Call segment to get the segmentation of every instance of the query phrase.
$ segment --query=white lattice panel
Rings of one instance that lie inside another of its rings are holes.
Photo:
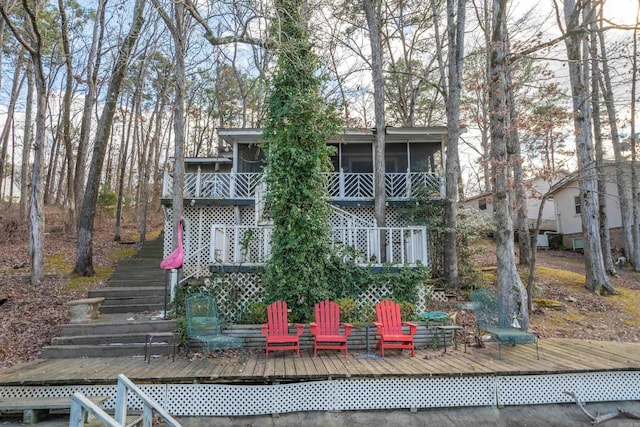
[[[264,293],[264,289],[261,282],[261,277],[259,274],[251,273],[232,272],[221,275],[214,276],[213,280],[205,279],[205,286],[210,289],[216,299],[219,311],[223,318],[230,322],[237,318],[239,314],[252,302],[262,301]]]
[[[0,397],[5,398],[24,398],[47,397],[69,397],[77,391],[87,396],[110,396],[110,398],[104,402],[103,408],[107,410],[114,410],[116,401],[117,390],[117,386],[115,385],[80,385],[58,386],[49,386],[37,387],[33,386],[17,387],[0,387]],[[167,389],[166,385],[158,384],[160,385],[141,385],[137,386],[146,394],[162,406],[166,405]],[[142,400],[130,392],[127,397],[128,409],[134,411],[142,411],[144,407]]]
[[[496,378],[491,376],[475,376],[471,377],[452,377],[415,379],[414,387],[416,391],[416,407],[423,408],[484,406],[495,404],[495,390]]]
[[[183,384],[168,385],[168,405],[166,409],[172,414],[179,416],[198,416],[253,415],[307,411],[333,410],[333,399],[335,383],[331,381],[314,382],[287,384],[281,385],[245,386],[210,384]]]
[[[544,404],[551,403],[573,402],[572,398],[564,393],[566,391],[575,393],[582,402],[628,400],[640,400],[640,372],[635,372],[612,372],[532,376],[522,376],[500,377],[498,383],[498,404],[504,405]]]
[[[579,399],[586,402],[625,400],[640,400],[640,371],[624,372],[606,372],[554,375],[491,376],[407,378],[378,378],[350,380],[315,381],[286,384],[258,385],[190,384],[168,384],[140,385],[141,390],[174,416],[241,416],[304,411],[314,411],[456,407],[543,404],[572,402],[571,398],[562,392],[569,391],[576,393]],[[0,387],[0,398],[58,397],[71,396],[75,391],[87,395],[106,395],[111,397],[105,404],[105,409],[114,410],[116,391],[116,385],[72,385],[49,387]],[[142,410],[142,402],[130,395],[128,404],[131,411]]]

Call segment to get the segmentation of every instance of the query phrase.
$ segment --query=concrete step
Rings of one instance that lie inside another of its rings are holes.
[[[148,295],[132,295],[117,297],[110,297],[105,299],[101,306],[101,312],[107,313],[104,309],[109,307],[124,306],[131,306],[155,304],[164,304],[164,298],[165,300],[164,294]],[[131,312],[140,312],[138,310]]]
[[[164,299],[162,299],[162,302],[152,303],[133,303],[128,304],[108,305],[102,305],[100,309],[101,313],[109,314],[122,313],[135,313],[158,312],[164,310]]]
[[[144,286],[140,287],[112,287],[93,290],[88,293],[88,298],[100,297],[104,297],[106,300],[137,297],[147,297],[160,296],[164,297],[165,290],[165,286]]]
[[[132,320],[115,322],[103,321],[88,323],[67,324],[62,326],[61,331],[62,336],[68,337],[73,336],[104,335],[143,334],[154,332],[172,332],[176,330],[176,324],[175,320],[135,320],[135,313],[127,313],[125,317],[129,315]]]
[[[144,343],[132,343],[128,344],[96,345],[55,345],[43,347],[41,357],[44,359],[90,358],[107,357],[133,357],[135,356],[144,357]],[[167,343],[153,343],[151,352],[153,355],[162,354],[171,355],[172,351]]]
[[[145,342],[147,333],[129,333],[131,334],[108,335],[84,335],[61,337],[56,337],[52,339],[51,345],[105,345],[128,344],[140,344]],[[163,342],[164,338],[156,338],[153,342]]]
[[[164,279],[160,280],[156,279],[152,280],[145,280],[141,278],[135,278],[131,279],[110,279],[107,284],[108,288],[113,288],[148,287],[164,287],[165,283]]]
[[[134,266],[117,267],[112,277],[117,279],[123,277],[143,277],[164,278],[166,271],[159,267],[160,262],[149,265],[141,264]]]

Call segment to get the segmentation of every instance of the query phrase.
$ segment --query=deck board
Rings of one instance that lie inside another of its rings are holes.
[[[288,382],[345,378],[359,378],[498,375],[526,375],[615,371],[640,371],[640,344],[630,343],[587,341],[568,339],[542,339],[540,343],[540,360],[536,360],[534,345],[503,346],[503,359],[499,361],[497,344],[488,342],[484,348],[468,347],[466,352],[450,349],[444,354],[442,350],[424,349],[416,350],[416,356],[411,358],[409,352],[389,351],[385,358],[374,359],[358,358],[358,353],[351,352],[346,359],[342,352],[321,351],[315,359],[312,350],[302,350],[300,359],[293,352],[272,352],[267,360],[263,352],[245,353],[245,363],[241,364],[238,355],[189,360],[177,357],[174,363],[168,358],[153,359],[148,364],[141,358],[114,358],[39,360],[0,370],[0,386],[20,385],[114,384],[118,374],[123,373],[133,381],[141,383],[174,383],[188,382],[249,383]]]

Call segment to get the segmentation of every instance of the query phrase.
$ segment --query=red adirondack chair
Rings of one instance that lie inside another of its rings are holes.
[[[267,360],[270,351],[276,351],[295,350],[300,358],[299,338],[302,334],[304,329],[304,325],[295,323],[296,331],[296,335],[289,335],[289,326],[287,318],[287,305],[285,301],[277,301],[267,306],[268,323],[261,326],[262,333],[266,338],[266,356]]]
[[[332,301],[326,300],[315,305],[315,322],[310,323],[311,332],[314,336],[314,357],[316,357],[318,349],[329,349],[344,350],[346,358],[348,356],[347,341],[347,337],[351,334],[353,326],[350,324],[340,322],[340,316],[339,305]],[[339,333],[341,326],[344,327],[344,334]]]
[[[376,350],[380,349],[383,358],[385,348],[390,349],[410,349],[412,358],[414,355],[414,348],[413,337],[417,330],[417,325],[413,323],[401,321],[400,306],[391,300],[384,300],[376,304],[377,321],[373,323],[377,328],[377,332],[380,336],[376,346]],[[409,327],[409,333],[405,334],[403,331],[403,325]]]

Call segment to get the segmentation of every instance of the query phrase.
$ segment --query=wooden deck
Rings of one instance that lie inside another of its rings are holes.
[[[19,365],[0,371],[0,386],[31,386],[83,384],[114,384],[118,374],[123,374],[136,383],[186,384],[190,383],[247,384],[265,384],[344,379],[411,378],[453,377],[499,375],[539,375],[622,371],[640,371],[640,344],[562,339],[542,339],[540,343],[540,359],[536,360],[534,345],[503,346],[503,360],[499,360],[497,343],[488,343],[483,349],[468,347],[466,354],[461,346],[455,352],[450,345],[446,354],[441,350],[416,350],[416,357],[411,358],[408,351],[389,351],[388,357],[377,359],[357,358],[358,352],[350,352],[348,359],[336,351],[320,351],[316,359],[310,351],[302,351],[303,357],[298,358],[291,352],[274,352],[266,361],[264,352],[248,354],[243,364],[238,357],[221,357],[194,360],[162,358],[154,358],[149,365],[141,357],[41,360]]]

